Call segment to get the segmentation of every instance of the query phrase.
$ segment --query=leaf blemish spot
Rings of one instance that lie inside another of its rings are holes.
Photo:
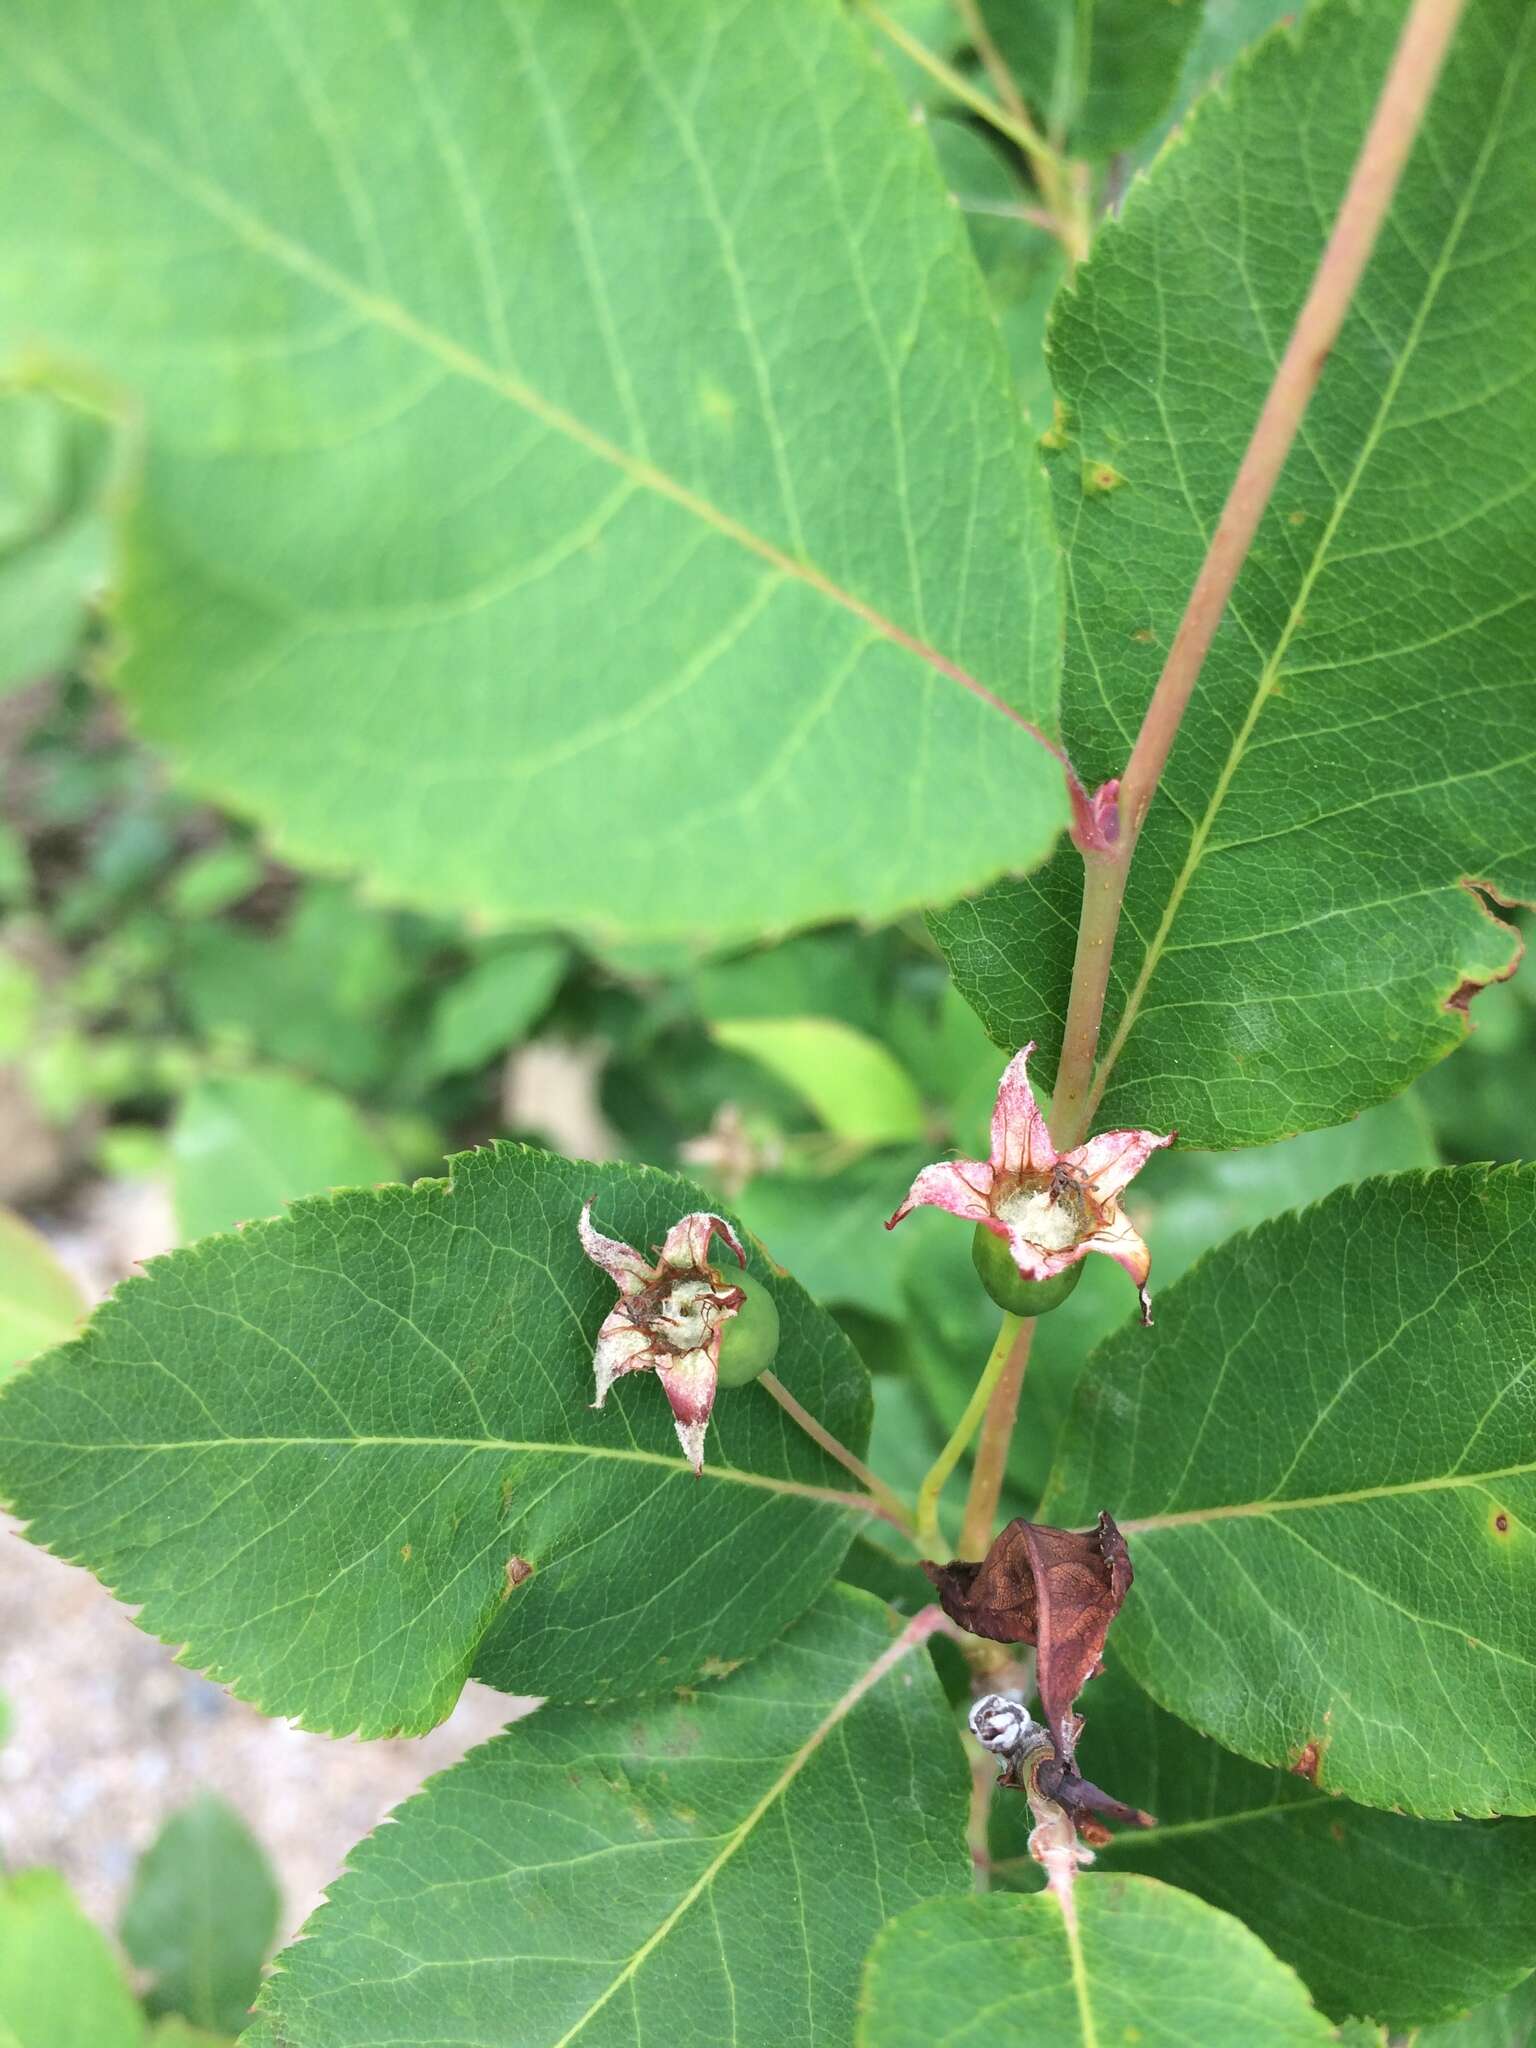
[[[1307,1743],[1289,1767],[1292,1774],[1305,1778],[1314,1785],[1318,1784],[1323,1745],[1315,1739]]]
[[[1051,450],[1058,450],[1066,446],[1069,430],[1070,412],[1059,396],[1054,403],[1051,427],[1041,437],[1041,447]]]
[[[724,1659],[711,1653],[703,1659],[699,1667],[699,1675],[705,1678],[722,1679],[727,1677],[738,1668],[743,1660],[739,1659]]]
[[[1114,491],[1126,482],[1124,475],[1107,462],[1085,464],[1083,472],[1083,487],[1086,494],[1101,495]]]
[[[509,1592],[527,1580],[533,1573],[534,1567],[529,1561],[520,1556],[514,1556],[508,1559],[505,1569],[507,1586]]]
[[[712,381],[703,381],[699,387],[698,398],[700,414],[706,419],[720,425],[729,426],[734,422],[737,410],[736,402],[727,391]]]
[[[1508,1534],[1510,1527],[1510,1518],[1507,1512],[1499,1509],[1492,1518],[1492,1524],[1495,1532],[1501,1535]]]

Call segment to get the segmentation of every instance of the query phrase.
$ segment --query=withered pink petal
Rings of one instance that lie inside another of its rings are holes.
[[[668,1230],[661,1252],[661,1264],[680,1272],[697,1272],[706,1268],[711,1239],[718,1235],[736,1256],[741,1266],[746,1266],[746,1253],[735,1233],[725,1219],[708,1212],[697,1212],[684,1217]]]
[[[1148,1247],[1123,1212],[1113,1206],[1105,1214],[1102,1224],[1082,1245],[1081,1250],[1104,1253],[1118,1262],[1136,1284],[1141,1306],[1141,1319],[1144,1327],[1152,1324],[1150,1299],[1147,1289],[1151,1258]]]
[[[656,1369],[673,1412],[676,1431],[681,1445],[696,1474],[702,1472],[704,1440],[715,1397],[717,1382],[716,1347],[704,1347],[679,1355]]]
[[[1140,1130],[1123,1130],[1098,1134],[1064,1157],[1077,1170],[1097,1204],[1114,1200],[1140,1171],[1152,1153],[1171,1144],[1175,1134],[1162,1135]]]
[[[616,1308],[607,1317],[599,1330],[594,1357],[596,1396],[591,1406],[602,1409],[610,1387],[616,1378],[655,1364],[647,1334],[635,1326],[621,1310]]]
[[[993,1168],[986,1162],[960,1160],[929,1165],[918,1173],[904,1201],[887,1222],[886,1229],[892,1228],[917,1206],[935,1206],[971,1221],[985,1221],[991,1216],[989,1200],[993,1181]]]
[[[1005,1070],[999,1086],[991,1124],[991,1164],[996,1174],[1010,1176],[1047,1174],[1058,1160],[1044,1120],[1037,1106],[1027,1076],[1027,1062],[1036,1045],[1033,1040],[1018,1052]]]
[[[582,1209],[578,1227],[582,1247],[588,1257],[610,1275],[623,1297],[639,1293],[656,1279],[657,1269],[647,1264],[641,1254],[624,1242],[604,1236],[593,1227],[591,1220],[593,1200],[589,1199]]]

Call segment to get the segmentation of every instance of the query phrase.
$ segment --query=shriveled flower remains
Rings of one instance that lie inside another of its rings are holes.
[[[747,1299],[742,1288],[724,1281],[708,1262],[711,1240],[718,1236],[744,1268],[747,1254],[728,1222],[708,1211],[689,1214],[670,1227],[654,1264],[626,1243],[604,1236],[592,1226],[590,1200],[581,1213],[579,1228],[583,1250],[618,1286],[620,1299],[599,1328],[595,1354],[596,1408],[602,1408],[614,1379],[635,1371],[655,1371],[671,1407],[678,1438],[696,1474],[702,1472],[704,1441],[716,1394],[722,1330]]]
[[[892,1228],[917,1206],[932,1205],[971,1221],[1005,1242],[1019,1272],[1028,1282],[1051,1280],[1091,1252],[1103,1252],[1118,1262],[1138,1287],[1143,1323],[1151,1323],[1148,1247],[1119,1207],[1119,1197],[1153,1152],[1172,1143],[1174,1136],[1134,1130],[1104,1132],[1065,1153],[1057,1153],[1027,1079],[1027,1061],[1035,1046],[1033,1040],[1016,1055],[1003,1074],[992,1118],[990,1159],[937,1162],[922,1169],[886,1227]]]

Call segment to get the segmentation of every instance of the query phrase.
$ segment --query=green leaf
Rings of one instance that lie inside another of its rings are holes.
[[[1336,2018],[1365,2013],[1398,2029],[1457,2013],[1521,1980],[1536,1962],[1536,1821],[1426,1821],[1364,1808],[1332,1797],[1287,1770],[1262,1767],[1227,1753],[1151,1703],[1115,1667],[1112,1637],[1109,1668],[1085,1692],[1082,1767],[1097,1783],[1156,1813],[1159,1825],[1149,1832],[1124,1830],[1096,1853],[1101,1868],[1142,1872],[1196,1894],[1242,1921],[1302,1977],[1318,2006]],[[994,1846],[1004,1880],[1034,1888],[1044,1875],[1026,1853],[1031,1818],[1023,1798],[1003,1792],[994,1799]]]
[[[507,1690],[587,1701],[659,1689],[760,1649],[805,1608],[836,1570],[857,1519],[845,1506],[847,1477],[758,1385],[723,1393],[713,1416],[702,1480],[682,1460],[662,1391],[646,1373],[624,1379],[601,1414],[589,1411],[595,1333],[614,1300],[613,1284],[579,1249],[576,1218],[589,1196],[605,1232],[646,1248],[680,1215],[708,1205],[691,1184],[643,1168],[587,1165],[503,1144],[452,1161],[452,1179],[302,1202],[281,1219],[159,1259],[100,1310],[83,1338],[13,1379],[0,1395],[0,1489],[40,1543],[91,1568],[187,1659],[267,1710],[334,1732],[420,1731],[444,1717],[469,1673]],[[846,1339],[796,1285],[754,1260],[779,1304],[783,1335],[774,1371],[841,1442],[860,1450],[868,1430],[868,1379]]]
[[[173,2013],[205,2029],[234,2035],[244,2025],[260,1984],[262,1964],[275,1936],[280,1902],[276,1881],[262,1849],[238,1814],[218,1798],[205,1794],[171,1816],[139,1862],[120,1926],[127,1954],[153,1978],[146,2000],[150,2014]]]
[[[39,1019],[45,1000],[42,979],[36,968],[15,952],[0,949],[0,1057],[8,1065],[31,1047],[39,1036]]]
[[[875,1410],[867,1458],[870,1467],[903,1497],[912,1501],[945,1443],[913,1382],[891,1373],[877,1373],[872,1380]],[[840,1576],[852,1583],[868,1585],[901,1611],[910,1613],[932,1601],[933,1591],[910,1547],[890,1525],[872,1521],[868,1530],[859,1537]],[[952,1473],[940,1501],[948,1525],[958,1527],[968,1489],[969,1469],[963,1464]],[[868,1552],[879,1552],[879,1582],[870,1585]],[[935,1655],[942,1655],[947,1647],[935,1644]]]
[[[1531,2048],[1536,2041],[1536,1978],[1528,1977],[1522,1985],[1505,1997],[1478,2008],[1458,2020],[1425,2028],[1414,2037],[1414,2048]]]
[[[399,1164],[343,1095],[284,1073],[252,1073],[204,1078],[181,1101],[171,1135],[174,1201],[183,1236],[190,1240],[278,1213],[288,1201],[307,1194],[392,1179]]]
[[[190,920],[217,915],[247,897],[263,882],[267,867],[255,847],[236,840],[225,840],[190,858],[178,867],[167,891],[167,902],[177,918]]]
[[[204,2030],[192,2027],[177,2016],[169,2016],[158,2023],[149,2037],[149,2048],[231,2048],[226,2037],[213,2035]]]
[[[857,2048],[979,2048],[987,2042],[1049,2043],[1051,2048],[1101,2048],[1131,2040],[1156,2048],[1295,2048],[1332,2042],[1332,2031],[1308,2002],[1300,1982],[1242,1924],[1196,1899],[1143,1876],[1084,1876],[1076,1886],[1077,1932],[1069,1931],[1053,1894],[934,1898],[885,1928],[868,1958]]]
[[[945,178],[966,221],[1007,351],[1019,402],[1038,433],[1052,418],[1052,390],[1045,352],[1046,316],[1064,272],[1064,252],[1058,236],[1024,217],[1031,206],[1038,207],[1038,196],[1022,187],[1017,174],[994,142],[969,123],[939,118],[932,121],[929,132]]]
[[[1387,224],[1203,669],[1141,839],[1125,901],[1105,1016],[1101,1125],[1178,1128],[1186,1146],[1231,1148],[1333,1123],[1393,1094],[1465,1036],[1467,990],[1510,968],[1516,939],[1464,882],[1470,877],[1511,899],[1536,896],[1527,818],[1536,805],[1529,650],[1536,609],[1536,397],[1528,340],[1536,324],[1536,246],[1527,235],[1529,130],[1536,113],[1536,15],[1519,0],[1472,0]],[[1053,366],[1064,413],[1051,463],[1071,597],[1063,717],[1074,761],[1090,786],[1120,772],[1335,211],[1403,17],[1399,0],[1331,0],[1259,46],[1106,225],[1052,327]],[[1010,883],[941,915],[935,926],[960,986],[1009,1050],[1038,1035],[1048,1078],[1065,1016],[1082,865],[1064,854],[1032,882]]]
[[[0,29],[0,132],[12,230],[0,243],[0,358],[23,337],[97,366],[143,403],[148,452],[123,570],[124,687],[145,736],[173,751],[187,780],[257,814],[298,864],[363,866],[395,896],[514,920],[652,936],[750,933],[850,912],[875,919],[952,894],[1041,857],[1066,815],[1057,764],[1018,720],[1055,724],[1059,583],[1044,496],[976,269],[925,139],[859,29],[826,0],[529,1],[456,19],[431,0],[324,11],[252,0],[178,14],[172,50],[159,0],[122,0],[107,25],[91,0],[21,0]]]
[[[34,1869],[0,1880],[0,2042],[7,2048],[139,2048],[144,2032],[143,2019],[128,1990],[111,1947],[82,1912],[61,1876],[51,1870]]]
[[[1169,106],[1201,20],[1201,0],[987,0],[982,10],[1000,51],[1025,94],[1052,128],[1064,132],[1073,155],[1094,159],[1125,149],[1154,124]]]
[[[931,1893],[966,1885],[965,1778],[953,1725],[926,1654],[910,1652],[859,1697],[893,1644],[891,1619],[870,1596],[838,1587],[766,1655],[727,1680],[649,1708],[540,1710],[441,1775],[353,1854],[349,1869],[268,1985],[249,2048],[353,2048],[360,2040],[438,2041],[446,2023],[460,2048],[670,2041],[689,2048],[723,2043],[840,2043],[851,2038],[860,1961],[882,1919]]]
[[[744,1222],[778,1263],[788,1267],[819,1302],[857,1307],[872,1315],[898,1321],[903,1313],[900,1280],[904,1252],[899,1233],[887,1233],[883,1226],[929,1153],[926,1149],[873,1152],[828,1175],[782,1172],[755,1175],[736,1202]]]
[[[964,1153],[985,1155],[1001,1065],[995,1049],[974,1014],[936,961],[932,965],[939,981],[930,1004],[905,991],[888,1005],[885,1021],[886,1034],[928,1099],[942,1112],[935,1121],[946,1126],[952,1143]]]
[[[1298,1136],[1274,1145],[1229,1153],[1183,1154],[1180,1148],[1156,1156],[1130,1190],[1129,1210],[1154,1252],[1152,1286],[1158,1314],[1163,1292],[1213,1247],[1240,1232],[1374,1174],[1435,1165],[1438,1161],[1423,1118],[1410,1101],[1381,1104],[1346,1124]],[[1016,1482],[1036,1501],[1043,1490],[1075,1388],[1092,1349],[1113,1330],[1128,1326],[1137,1316],[1137,1298],[1120,1271],[1108,1260],[1092,1259],[1072,1299],[1038,1324],[1009,1468]]]
[[[935,57],[951,57],[960,32],[960,21],[953,0],[885,0],[881,12]],[[905,99],[916,108],[942,102],[947,95],[930,71],[908,55],[895,39],[855,6],[852,13],[866,30],[872,49],[892,73]]]
[[[711,1026],[714,1037],[727,1048],[754,1058],[803,1097],[831,1133],[859,1145],[897,1144],[922,1137],[924,1129],[923,1105],[911,1078],[884,1045],[833,1017],[797,1017],[720,1019]]]
[[[395,921],[336,884],[307,884],[282,931],[266,937],[226,921],[191,926],[180,934],[176,989],[199,1033],[360,1093],[381,1089],[401,1064],[408,1049],[398,1009],[411,984],[412,968]]]
[[[1304,1769],[1315,1783],[1363,1802],[1433,1816],[1536,1812],[1536,1469],[1530,1359],[1536,1352],[1536,1169],[1458,1169],[1374,1179],[1220,1247],[1158,1300],[1156,1328],[1118,1333],[1095,1354],[1074,1399],[1041,1517],[1072,1525],[1108,1506],[1129,1539],[1136,1584],[1116,1624],[1116,1654],[1157,1702],[1246,1757]]]
[[[1144,161],[1149,160],[1170,132],[1186,116],[1193,102],[1204,92],[1225,79],[1244,51],[1278,23],[1292,21],[1298,11],[1293,0],[1202,0],[1199,25],[1187,53],[1168,116],[1149,137],[1144,137],[1136,153]]]
[[[784,941],[701,961],[685,979],[692,1006],[706,1019],[775,1018],[809,1015],[834,1016],[871,1035],[880,1034],[890,1007],[899,940],[892,931],[869,932],[846,926],[798,934]]]
[[[0,692],[58,670],[73,654],[81,635],[86,601],[106,582],[108,535],[101,504],[112,454],[111,436],[101,420],[44,392],[0,384]]]
[[[544,1011],[559,986],[569,961],[568,951],[559,941],[544,939],[518,943],[493,951],[475,963],[439,997],[431,1016],[424,1068],[425,1077],[433,1079],[474,1070],[521,1040]]]
[[[36,1353],[65,1339],[80,1320],[86,1308],[74,1281],[59,1263],[46,1239],[12,1211],[0,1209],[0,1381]]]

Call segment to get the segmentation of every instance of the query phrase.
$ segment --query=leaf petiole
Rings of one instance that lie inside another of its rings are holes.
[[[771,1371],[763,1371],[757,1381],[805,1433],[857,1479],[870,1496],[869,1510],[890,1523],[917,1546],[917,1533],[910,1513],[895,1492],[807,1410]]]

